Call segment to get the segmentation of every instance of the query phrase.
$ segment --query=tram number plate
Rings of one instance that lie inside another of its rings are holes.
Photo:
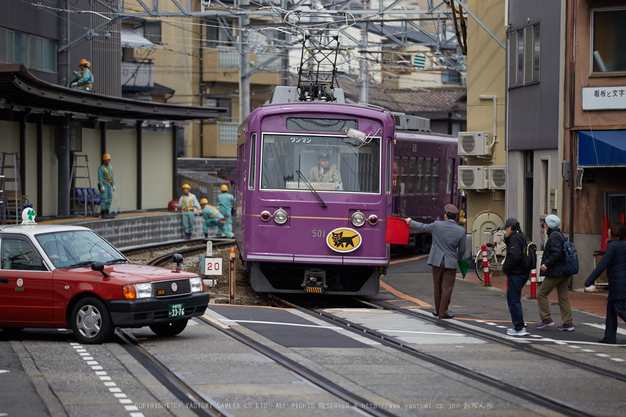
[[[185,312],[185,305],[184,303],[180,303],[178,304],[172,304],[168,305],[168,318],[170,318],[184,316]]]

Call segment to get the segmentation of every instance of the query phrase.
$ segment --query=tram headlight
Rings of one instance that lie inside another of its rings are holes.
[[[352,214],[351,219],[352,224],[356,227],[360,227],[364,224],[366,220],[365,216],[362,212],[358,211],[356,211],[356,212]]]
[[[373,226],[377,224],[378,222],[378,217],[374,214],[373,214],[369,216],[368,219],[369,224]]]
[[[260,214],[260,218],[264,221],[266,222],[270,220],[271,216],[270,212],[266,210],[265,210]]]
[[[274,212],[273,217],[274,221],[278,224],[283,224],[287,221],[288,217],[287,213],[283,208],[279,208]]]

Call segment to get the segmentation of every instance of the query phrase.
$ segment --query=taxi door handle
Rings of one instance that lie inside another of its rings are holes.
[[[7,278],[0,278],[0,283],[4,284],[8,284],[9,283],[9,279]]]

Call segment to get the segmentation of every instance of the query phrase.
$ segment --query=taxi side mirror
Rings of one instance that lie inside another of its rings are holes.
[[[105,272],[104,271],[104,265],[106,264],[99,262],[93,262],[91,268],[95,271],[101,272],[104,277],[106,278],[111,277]]]

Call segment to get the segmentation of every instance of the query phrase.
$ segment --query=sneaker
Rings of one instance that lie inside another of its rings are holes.
[[[515,330],[515,328],[514,328],[507,330],[507,335],[514,336],[524,336],[528,334],[528,333],[525,328],[523,328],[520,330]]]
[[[550,318],[544,320],[540,323],[536,324],[536,329],[540,330],[546,327],[550,326],[554,326],[554,321]]]
[[[564,324],[562,325],[557,328],[559,331],[574,331],[574,327],[572,322],[568,322],[570,323]]]

